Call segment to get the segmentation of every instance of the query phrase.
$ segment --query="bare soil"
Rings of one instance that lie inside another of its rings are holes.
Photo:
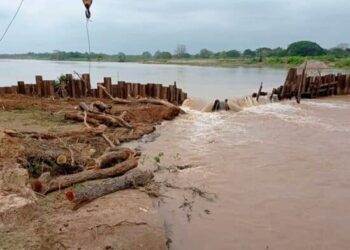
[[[146,194],[137,190],[130,190],[122,191],[105,196],[85,205],[77,210],[72,210],[73,206],[65,197],[63,189],[45,196],[35,194],[29,184],[29,180],[49,170],[51,174],[70,174],[51,169],[41,161],[37,167],[30,159],[41,159],[45,157],[53,159],[61,154],[67,155],[78,166],[84,165],[91,159],[101,156],[110,145],[100,136],[85,136],[73,135],[66,138],[51,140],[43,140],[27,137],[11,137],[4,133],[7,128],[19,132],[30,132],[53,133],[69,131],[75,131],[85,128],[83,124],[64,120],[65,112],[74,112],[81,101],[89,103],[96,99],[75,100],[71,99],[66,100],[44,99],[15,95],[0,97],[0,249],[166,249],[166,240],[162,220],[159,216],[151,198]],[[134,129],[122,128],[108,128],[105,134],[113,141],[125,142],[141,138],[142,136],[153,132],[157,123],[173,119],[179,114],[179,110],[159,105],[144,104],[116,105],[106,99],[102,101],[113,106],[112,113],[118,115],[126,111],[126,119],[133,125]],[[79,169],[69,169],[69,171],[79,171]]]

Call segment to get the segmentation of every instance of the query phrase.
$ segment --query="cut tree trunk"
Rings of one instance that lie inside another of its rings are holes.
[[[100,168],[99,163],[104,161],[99,160],[104,157],[104,155],[97,160],[97,168],[83,171],[78,173],[69,175],[54,177],[43,175],[39,178],[32,181],[32,186],[34,191],[45,194],[59,189],[68,187],[73,185],[79,183],[89,180],[101,179],[106,178],[122,175],[134,168],[138,165],[137,157],[135,157],[136,153],[131,150],[126,150],[119,152],[113,152],[114,157],[114,161],[119,162],[117,161],[124,160],[121,162],[116,164],[111,167],[107,168]]]
[[[87,115],[88,119],[91,119],[96,120],[107,125],[107,126],[122,127],[132,128],[132,125],[127,122],[121,118],[119,117],[107,115],[101,114],[96,114],[88,112]]]
[[[84,122],[84,115],[77,113],[66,113],[65,115],[65,119],[67,120],[71,120],[80,122]],[[90,124],[94,125],[95,126],[96,126],[100,125],[100,121],[92,118],[91,117],[87,117],[86,121]]]
[[[64,132],[52,134],[50,133],[28,132],[24,131],[25,132],[19,132],[12,130],[6,130],[3,132],[12,137],[23,137],[28,136],[28,137],[36,139],[49,140],[74,136],[90,135],[91,136],[98,136],[102,135],[105,131],[107,127],[103,125],[98,126],[100,127],[94,128],[84,128],[80,130]]]
[[[117,191],[135,187],[145,186],[151,182],[154,176],[152,172],[137,170],[135,170],[128,173],[123,176],[101,180],[95,181],[87,182],[65,193],[68,200],[74,202],[75,204],[79,204],[91,201],[95,199],[103,196]]]
[[[109,114],[109,110],[111,109],[111,106],[104,103],[100,101],[95,101],[97,102],[93,102],[92,105],[92,106],[97,108],[100,112],[108,112]]]

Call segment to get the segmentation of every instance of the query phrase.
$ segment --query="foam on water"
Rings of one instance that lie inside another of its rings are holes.
[[[350,107],[350,103],[346,102],[325,102],[315,101],[307,100],[303,102],[303,104],[315,107],[330,109],[346,109]]]
[[[279,102],[281,103],[270,103],[262,105],[257,106],[249,107],[243,110],[246,112],[261,114],[272,114],[276,113],[281,114],[288,114],[295,113],[299,111],[300,113],[301,109],[299,108],[294,106],[289,103],[283,102]]]
[[[214,129],[218,129],[223,133],[222,127],[228,126],[235,129],[240,130],[239,126],[237,126],[228,122],[228,118],[234,114],[252,114],[260,117],[259,119],[265,117],[266,119],[271,116],[284,122],[321,129],[329,131],[340,132],[348,132],[350,128],[333,123],[331,119],[314,114],[315,109],[326,109],[339,110],[350,109],[350,103],[343,101],[333,101],[326,102],[323,100],[303,100],[302,105],[297,105],[295,101],[270,102],[269,97],[261,97],[258,102],[256,99],[249,96],[246,96],[227,101],[231,112],[219,112],[211,113],[212,107],[215,101],[207,102],[197,99],[192,99],[185,101],[183,108],[189,113],[195,121],[193,125],[198,129],[195,133],[206,133],[210,135]],[[215,133],[211,136],[215,137]]]
[[[262,104],[266,104],[270,102],[268,97],[261,97],[258,101],[250,96],[243,96],[245,97],[235,98],[237,99],[228,100],[228,104],[231,112],[239,112],[243,110],[244,108],[257,106]],[[188,99],[183,103],[183,107],[199,111],[206,112],[211,112],[214,104],[215,100],[208,102],[199,99],[195,99],[191,98],[192,99]]]

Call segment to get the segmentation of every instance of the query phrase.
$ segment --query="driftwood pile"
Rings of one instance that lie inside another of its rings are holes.
[[[120,127],[128,129],[133,133],[134,125],[126,119],[128,113],[124,112],[118,115],[112,113],[112,106],[99,101],[96,101],[89,104],[81,102],[74,112],[65,113],[65,119],[77,121],[85,124],[82,129],[73,131],[53,133],[27,132],[19,132],[12,130],[3,131],[8,135],[26,140],[35,148],[35,144],[41,147],[40,154],[28,157],[24,160],[28,170],[32,167],[31,180],[32,189],[36,192],[44,195],[57,190],[68,188],[66,195],[68,200],[74,202],[76,206],[112,192],[138,186],[144,186],[150,183],[153,178],[153,174],[149,172],[135,170],[129,171],[137,167],[140,152],[127,148],[120,148],[118,141],[110,139],[107,134],[113,132],[114,128]],[[69,143],[74,144],[74,138],[91,138],[101,137],[110,145],[97,157],[88,156],[81,160],[80,155],[86,154],[85,150],[74,149]],[[112,99],[113,103],[130,105],[137,104],[151,104],[164,105],[168,107],[180,109],[176,106],[163,100],[142,98],[143,99],[120,99],[111,96],[105,88],[101,86],[102,90]],[[41,168],[41,171],[35,171],[34,167]],[[35,151],[33,148],[28,151]]]

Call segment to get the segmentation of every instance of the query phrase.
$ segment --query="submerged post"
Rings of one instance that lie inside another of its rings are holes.
[[[256,100],[259,101],[259,98],[261,94],[263,86],[263,82],[262,81],[259,89],[259,90],[257,94],[257,96]]]
[[[298,105],[299,103],[300,105],[301,97],[301,92],[302,88],[305,83],[304,83],[306,79],[305,80],[306,76],[306,67],[307,63],[306,61],[305,67],[304,67],[300,83],[299,82],[297,97],[296,97]]]

